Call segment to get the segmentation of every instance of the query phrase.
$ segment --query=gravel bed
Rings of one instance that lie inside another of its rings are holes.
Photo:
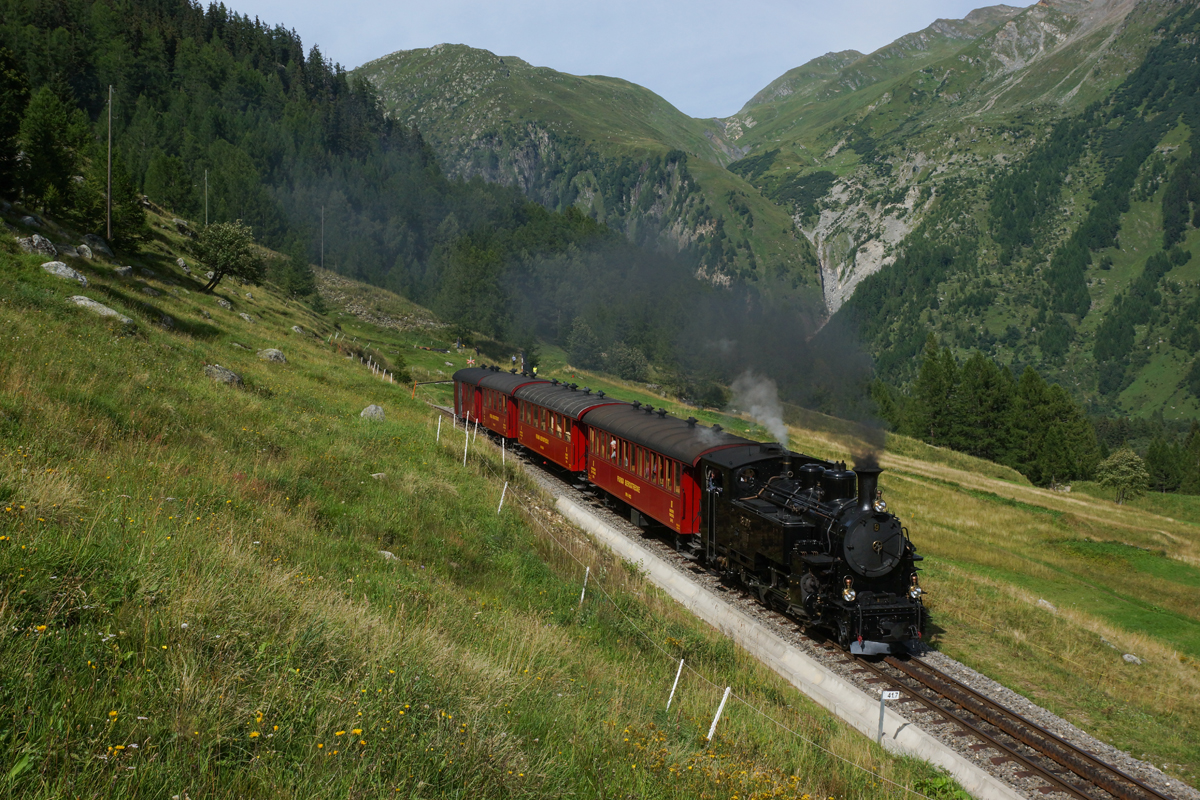
[[[875,675],[863,671],[841,651],[829,652],[816,640],[805,635],[798,624],[784,615],[764,607],[745,594],[726,586],[715,576],[678,553],[663,540],[648,536],[639,528],[599,502],[593,494],[576,488],[561,477],[536,466],[525,458],[526,472],[537,485],[553,497],[564,496],[585,506],[616,531],[641,545],[648,552],[754,619],[828,669],[870,695],[878,697],[883,686],[867,681]],[[1094,738],[1073,725],[987,677],[937,651],[928,651],[920,656],[925,662],[953,677],[971,688],[1035,722],[1069,742],[1177,800],[1200,800],[1200,792],[1161,771],[1156,767]],[[992,763],[990,749],[972,749],[975,737],[958,735],[962,728],[933,713],[908,705],[892,709],[950,748],[1031,799],[1064,796],[1060,794],[1047,795],[1038,790],[1046,784],[1033,777],[1021,778],[1017,774],[1024,769],[1013,762]]]

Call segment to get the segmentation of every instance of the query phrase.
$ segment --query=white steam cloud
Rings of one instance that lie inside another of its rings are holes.
[[[746,412],[761,425],[784,447],[788,446],[788,429],[783,420],[783,408],[775,381],[748,370],[738,377],[731,386],[733,393],[731,404],[734,409]]]

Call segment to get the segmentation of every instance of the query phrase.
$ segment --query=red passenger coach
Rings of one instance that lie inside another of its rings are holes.
[[[514,391],[518,406],[517,441],[526,448],[571,471],[582,472],[587,470],[587,431],[579,420],[587,412],[599,406],[616,404],[622,402],[605,398],[604,392],[592,393],[589,389],[579,390],[576,384],[560,384],[556,381],[526,385]]]
[[[482,425],[506,438],[517,438],[517,407],[511,393],[520,387],[531,384],[540,385],[548,382],[523,375],[503,372],[498,367],[488,368],[471,368],[460,370],[454,374],[455,388],[455,411],[469,420],[478,420]]]
[[[700,488],[695,467],[701,455],[725,448],[756,443],[721,431],[719,427],[709,428],[697,425],[693,417],[684,422],[636,402],[599,407],[585,413],[583,421],[588,431],[588,477],[593,484],[628,504],[637,512],[657,521],[681,534],[697,534],[700,528]]]

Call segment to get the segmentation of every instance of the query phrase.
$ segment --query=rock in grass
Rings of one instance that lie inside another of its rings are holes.
[[[79,257],[90,260],[94,257],[91,248],[84,244],[79,244],[76,248]]]
[[[232,371],[219,365],[213,364],[205,366],[204,371],[207,376],[216,381],[240,387],[244,385],[242,378]]]
[[[111,258],[113,256],[113,252],[104,239],[94,234],[88,234],[84,236],[84,242],[93,252],[97,252]]]
[[[392,552],[384,550],[379,551],[379,554],[386,560],[398,560],[396,556]]]
[[[85,276],[61,262],[57,261],[52,261],[43,264],[42,267],[48,273],[64,279],[74,280],[81,284],[85,288],[89,285]]]
[[[152,278],[156,278],[158,277],[156,272],[152,270],[145,268],[141,268],[139,271],[143,277]]]
[[[106,306],[84,296],[73,296],[67,299],[68,302],[89,310],[101,316],[115,318],[125,325],[133,325],[133,320]]]
[[[42,225],[41,220],[37,217],[33,215],[27,215],[20,218],[20,222],[27,227],[36,228],[40,228]]]
[[[245,312],[241,312],[238,316],[246,322],[251,324],[255,324],[256,320],[251,316]]]
[[[1135,655],[1130,653],[1123,654],[1123,660],[1128,663],[1132,664],[1139,665],[1143,663],[1141,659]]]
[[[210,320],[212,319],[211,314],[206,310],[201,308],[200,312],[202,316],[206,319]]]
[[[187,264],[184,258],[179,257],[176,262],[178,267],[182,268],[186,272],[190,272]]]
[[[149,286],[144,286],[141,288],[141,292],[146,295],[152,297],[158,297],[161,293]]]
[[[304,335],[305,331],[299,326],[292,326],[291,330],[297,334]]]
[[[276,363],[288,363],[284,355],[280,350],[273,348],[269,348],[258,351],[257,355],[260,359]]]
[[[165,330],[173,330],[175,326],[175,322],[171,316],[164,314],[160,318],[159,323]]]
[[[1040,599],[1036,602],[1038,606],[1047,610],[1053,613],[1055,613],[1057,610],[1055,606],[1044,599]]]
[[[58,255],[58,250],[48,239],[38,234],[34,234],[33,236],[25,238],[18,238],[18,244],[25,253],[45,255],[53,258]]]
[[[379,405],[371,404],[360,413],[361,418],[384,421],[385,417],[384,411]]]
[[[231,303],[223,298],[217,298],[216,302],[218,306],[224,309],[228,310],[232,310],[232,307]]]
[[[133,270],[132,266],[122,266],[114,269],[115,274],[119,277],[124,278],[132,278]]]
[[[371,477],[376,480],[381,480],[387,477],[386,473],[380,472],[378,473],[371,473]]]

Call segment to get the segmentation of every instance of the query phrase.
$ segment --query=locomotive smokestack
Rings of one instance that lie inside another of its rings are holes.
[[[873,512],[879,477],[882,471],[873,457],[868,457],[855,466],[858,483],[858,492],[857,505],[860,512]]]

